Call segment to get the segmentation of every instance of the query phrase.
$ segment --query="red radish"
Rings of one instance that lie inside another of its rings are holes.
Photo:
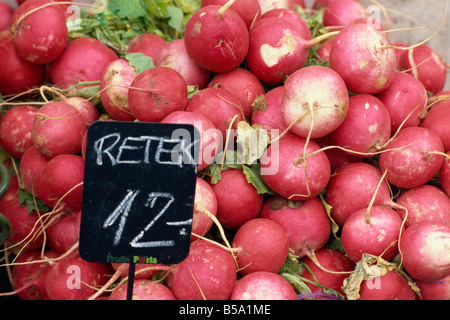
[[[416,285],[420,288],[420,294],[423,300],[450,300],[450,274],[442,279],[434,281],[425,281],[421,280],[415,281]]]
[[[314,0],[314,1],[311,7],[314,9],[319,9],[327,6],[333,2],[337,1],[335,0]],[[356,2],[361,2],[358,0],[353,0]]]
[[[105,69],[110,63],[118,58],[116,53],[97,39],[89,37],[84,37],[69,41],[64,51],[51,65],[50,72],[51,82],[56,86],[67,89],[81,82],[97,81],[101,80]],[[79,86],[77,89],[82,88],[86,86]]]
[[[437,223],[441,223],[450,226],[450,197],[440,188],[430,185],[421,185],[421,186],[408,190],[399,196],[396,202],[400,206],[405,207],[408,211],[406,217],[406,211],[398,208],[398,212],[403,219],[406,218],[405,225],[405,229],[414,224],[421,221],[429,221]]]
[[[17,106],[8,110],[0,119],[0,146],[13,157],[16,158],[21,158],[25,151],[33,144],[32,136],[31,134],[35,115],[39,108],[32,106]]]
[[[133,291],[132,300],[176,300],[176,298],[172,291],[162,284],[157,282],[153,282],[149,280],[143,279],[136,279],[133,284]],[[128,284],[124,283],[115,288],[108,298],[108,300],[127,300],[127,292]]]
[[[395,76],[390,86],[376,95],[376,97],[380,99],[387,109],[389,113],[391,121],[391,127],[392,133],[396,132],[403,122],[402,128],[414,126],[419,126],[420,122],[420,116],[427,104],[427,94],[425,88],[422,83],[409,74],[401,72],[396,72]]]
[[[65,15],[59,6],[53,5],[48,5],[55,2],[48,0],[30,0],[18,7],[12,18],[13,43],[19,55],[25,60],[32,63],[42,65],[50,63],[60,56],[64,50],[68,39],[68,32]]]
[[[312,272],[305,269],[300,275],[301,277],[314,282],[318,282],[321,286],[306,283],[307,287],[313,292],[323,292],[322,286],[332,289],[339,293],[344,294],[342,288],[344,280],[350,275],[345,273],[354,271],[355,265],[346,255],[339,251],[328,248],[321,248],[315,252],[315,256],[321,267],[336,273],[327,272],[321,269],[308,257],[303,257],[300,261],[306,264]]]
[[[61,154],[48,161],[36,177],[35,182],[35,188],[36,194],[40,200],[50,207],[54,207],[59,204],[65,207],[65,208],[75,210],[81,208],[83,187],[82,183],[84,179],[84,161],[82,157],[77,155]]]
[[[428,110],[424,119],[423,118],[419,126],[427,128],[431,130],[437,134],[440,138],[443,144],[445,152],[450,151],[450,130],[448,124],[450,120],[450,100],[444,100],[434,104],[432,108]]]
[[[35,180],[37,176],[40,171],[49,160],[33,145],[26,150],[21,159],[19,169],[19,173],[22,181],[23,187],[25,190],[33,194],[35,186]]]
[[[322,248],[328,240],[330,235],[331,229],[330,221],[322,203],[318,198],[314,198],[304,201],[296,201],[288,200],[276,195],[265,201],[260,217],[272,220],[279,224],[286,232],[289,238],[289,245],[299,259]]]
[[[94,287],[100,287],[105,284],[108,280],[111,269],[110,265],[103,263],[88,262],[84,260],[77,253],[68,256],[56,263],[47,274],[45,286],[48,294],[49,300],[86,300],[97,291]]]
[[[217,198],[217,218],[224,228],[236,229],[243,225],[246,222],[257,217],[260,213],[263,203],[263,195],[258,193],[255,187],[247,181],[246,177],[241,169],[229,169],[221,172],[221,179],[216,183],[210,183],[211,186]]]
[[[284,122],[281,113],[281,104],[283,93],[284,86],[278,86],[268,91],[264,96],[265,100],[265,104],[263,103],[261,108],[258,104],[253,112],[251,121],[252,125],[258,125],[265,129],[272,138],[271,133],[275,133],[276,135],[285,134],[294,134],[290,131],[286,131],[287,127]],[[276,132],[272,132],[272,130],[279,130]]]
[[[20,290],[17,294],[20,299],[25,300],[48,300],[48,296],[45,287],[45,282],[46,276],[52,266],[51,262],[43,262],[42,252],[38,250],[29,251],[23,252],[18,256],[12,269],[12,282],[15,290]],[[59,257],[60,253],[55,250],[47,250],[44,254],[46,258],[50,259]]]
[[[221,148],[222,140],[220,133],[215,127],[211,120],[202,114],[196,113],[189,111],[181,110],[183,111],[175,111],[169,114],[163,119],[162,118],[161,123],[184,124],[190,124],[197,128],[200,134],[199,155],[197,170],[199,172],[206,168],[210,164],[214,161],[216,155]],[[197,137],[192,137],[192,143],[196,138]]]
[[[328,148],[324,150],[326,155],[330,162],[331,170],[333,173],[340,167],[350,163],[357,162],[363,162],[364,158],[355,155],[338,148],[336,148],[336,144],[331,135],[333,134],[330,134],[323,137],[314,139],[315,142],[322,148]]]
[[[263,18],[274,17],[284,19],[290,22],[294,25],[298,27],[303,38],[307,40],[311,40],[311,34],[307,23],[298,13],[293,10],[284,8],[274,8],[264,13]]]
[[[305,139],[310,134],[311,138],[319,138],[327,135],[338,128],[345,119],[349,105],[349,99],[346,85],[338,73],[329,68],[320,66],[309,66],[301,69],[293,73],[286,81],[284,85],[284,92],[281,107],[281,113],[286,126],[291,126],[291,131]]]
[[[124,121],[131,121],[135,120],[135,116],[132,113],[128,101],[129,87],[137,76],[137,72],[135,68],[129,64],[128,60],[122,58],[113,61],[105,68],[100,85],[100,95],[103,106],[108,114],[114,119]]]
[[[329,61],[330,50],[332,45],[333,38],[331,38],[320,44],[321,45],[317,48],[316,53],[321,59],[321,62],[325,62]]]
[[[442,90],[445,86],[447,75],[447,68],[441,57],[429,46],[423,44],[419,46],[411,49],[403,54],[400,59],[399,65],[401,69],[406,71],[422,82],[426,89],[428,91],[434,94]]]
[[[289,247],[289,239],[285,230],[277,223],[271,220],[262,218],[255,218],[247,222],[238,229],[233,239],[232,245],[236,252],[236,259],[239,266],[239,274],[243,276],[254,272],[263,271],[278,273],[281,269],[287,258]]]
[[[297,298],[295,291],[289,282],[281,276],[272,272],[260,271],[249,274],[238,280],[229,300],[296,300]]]
[[[333,1],[327,5],[324,11],[323,16],[323,22],[324,26],[342,27],[347,26],[354,22],[354,21],[365,17],[365,8],[362,4],[357,1],[351,0],[341,0],[337,1]]]
[[[399,49],[395,49],[397,60],[397,67],[399,70],[399,65],[401,56],[405,53],[405,50]],[[408,46],[408,44],[401,42],[395,42],[391,44],[396,47],[400,47],[407,48]]]
[[[419,280],[430,281],[434,281],[442,279],[450,274],[450,226],[438,223],[427,221],[422,221],[412,225],[404,231],[400,239],[400,255],[405,269],[412,278]]]
[[[13,7],[8,3],[4,2],[0,2],[0,31],[4,30],[10,27],[11,23],[11,21],[14,11]]]
[[[155,62],[161,50],[165,47],[167,43],[165,39],[155,34],[149,33],[144,33],[136,36],[129,41],[127,45],[128,46],[126,51],[130,53],[142,53],[149,57],[153,58],[153,62]]]
[[[32,136],[33,142],[37,149],[44,154],[45,157],[49,159],[61,154],[80,154],[82,139],[86,129],[85,121],[80,111],[79,111],[72,106],[63,102],[55,101],[48,103],[41,107],[35,115],[32,130]]]
[[[70,211],[62,214],[59,219],[50,224],[45,230],[49,241],[50,246],[54,249],[63,254],[65,253],[77,243],[79,239],[79,235],[77,221],[77,216],[73,215]]]
[[[307,143],[306,139],[293,135],[283,136],[279,141],[269,146],[261,158],[261,171],[263,180],[271,189],[285,198],[293,200],[304,200],[313,198],[319,194],[326,186],[330,178],[331,169],[329,160],[323,151],[319,151],[320,147],[312,140]]]
[[[325,198],[327,203],[332,206],[331,217],[338,225],[343,226],[346,220],[355,212],[367,207],[370,203],[375,195],[374,205],[389,205],[392,203],[389,186],[386,181],[382,181],[378,189],[378,185],[382,178],[382,173],[375,167],[369,164],[362,162],[356,162],[344,165],[336,170],[330,179],[326,189]]]
[[[9,221],[11,225],[11,232],[7,241],[11,245],[17,246],[26,250],[34,250],[42,247],[44,238],[42,233],[38,235],[39,229],[38,231],[39,226],[38,222],[39,218],[38,212],[34,210],[29,214],[26,206],[21,206],[19,202],[19,188],[17,182],[15,183],[11,182],[9,187],[5,194],[0,198],[0,211]]]
[[[194,208],[192,226],[191,232],[197,235],[204,236],[210,229],[212,225],[213,221],[207,214],[217,215],[217,199],[216,195],[210,185],[204,180],[198,177],[197,176],[196,184],[194,204]],[[195,241],[198,237],[194,235],[191,235],[191,241]],[[204,213],[206,209],[208,213]]]
[[[441,140],[435,133],[428,129],[419,127],[409,127],[401,130],[397,136],[392,140],[381,155],[379,161],[380,169],[383,173],[387,170],[386,178],[392,184],[400,188],[410,189],[421,185],[427,182],[438,173],[443,163],[444,157],[442,154],[444,152]]]
[[[233,10],[228,10],[230,5],[236,0],[229,0],[225,6],[213,5],[209,5],[201,8],[192,15],[186,25],[184,38],[187,52],[192,59],[202,68],[212,72],[219,73],[229,71],[239,66],[244,60],[247,54],[249,42],[248,30],[246,25],[240,16]]]
[[[45,77],[45,70],[44,66],[36,65],[26,61],[19,56],[12,42],[12,35],[11,30],[7,29],[0,32],[0,55],[3,59],[0,59],[0,68],[2,71],[0,74],[0,92],[4,94],[15,94],[23,92],[37,86],[43,84]]]
[[[172,68],[166,67],[156,67],[146,70],[139,74],[132,82],[128,94],[128,101],[131,112],[137,120],[145,122],[159,122],[166,116],[172,112],[184,110],[188,99],[188,94],[186,82],[180,74]]]
[[[69,104],[71,105],[81,113],[85,121],[86,129],[94,122],[98,120],[99,120],[100,115],[98,110],[94,104],[89,100],[85,98],[81,97],[68,97],[70,98],[66,98],[64,102]]]
[[[384,259],[390,261],[398,254],[398,250],[397,241],[402,229],[402,220],[396,211],[386,206],[373,206],[369,208],[364,208],[353,213],[345,222],[342,228],[341,241],[347,256],[355,263],[361,260],[363,254],[366,253],[376,256],[380,256]]]
[[[163,265],[159,264],[153,264],[137,263],[135,266],[135,273],[134,277],[136,280],[141,279],[149,280],[150,279],[159,272],[158,267]],[[117,273],[120,267],[123,270],[121,274],[120,273],[120,277],[127,277],[129,274],[129,264],[127,263],[111,263],[111,265]]]
[[[223,138],[223,142],[225,143],[228,131],[228,129],[236,129],[239,122],[245,119],[241,103],[237,97],[232,93],[223,89],[217,88],[206,88],[199,91],[188,100],[185,110],[197,113],[202,114],[209,118],[220,132]]]
[[[261,19],[261,7],[258,0],[248,0],[246,1],[237,1],[233,3],[230,7],[232,9],[239,15],[246,25],[249,30],[255,22]],[[201,7],[204,7],[208,5],[220,5],[222,6],[226,4],[228,0],[201,0]]]
[[[397,63],[395,51],[390,47],[391,45],[386,35],[379,30],[365,24],[352,24],[341,30],[339,34],[335,36],[331,47],[329,61],[330,67],[341,75],[345,82],[349,90],[355,93],[361,93],[374,94],[383,90],[391,84],[395,75]]]
[[[210,72],[197,65],[189,56],[186,50],[184,39],[176,39],[163,47],[160,51],[154,63],[157,66],[170,67],[177,71],[182,75],[188,86],[197,86],[199,90],[205,88],[210,79]]]
[[[306,8],[305,1],[303,0],[257,0],[260,4],[262,10],[262,14],[263,14],[270,10],[279,8],[288,9],[292,9],[290,10],[296,9],[296,6],[300,6],[302,8]]]
[[[249,70],[263,82],[271,84],[278,84],[283,82],[285,78],[297,70],[305,66],[309,49],[312,45],[309,43],[313,40],[305,40],[299,28],[288,21],[277,17],[270,17],[262,19],[255,23],[249,32],[249,44],[248,53],[246,59]]]
[[[223,249],[214,244],[204,240],[199,240],[191,245],[188,257],[183,261],[175,266],[169,273],[166,279],[166,285],[174,294],[178,300],[225,300],[229,299],[237,278],[236,273],[236,264],[230,252]]]
[[[384,275],[380,277],[376,277],[363,281],[360,287],[359,296],[360,294],[359,300],[415,300],[415,294],[411,287],[408,283],[404,277],[402,277],[395,269],[390,271]]]
[[[444,162],[440,170],[439,176],[441,185],[442,188],[447,195],[450,196],[450,163],[449,159],[450,155],[450,150],[444,160]]]
[[[372,95],[364,94],[358,94],[349,98],[349,107],[346,117],[340,126],[331,133],[331,137],[337,145],[358,153],[350,153],[357,156],[360,152],[360,156],[366,158],[374,156],[376,152],[382,150],[383,146],[387,143],[391,136],[391,120],[388,110],[380,100]]]
[[[265,90],[262,84],[256,76],[248,70],[241,68],[237,68],[227,72],[215,75],[208,84],[207,87],[215,87],[223,89],[233,93],[240,102],[246,119],[250,121],[253,111],[253,105],[256,99],[261,97],[265,94]]]

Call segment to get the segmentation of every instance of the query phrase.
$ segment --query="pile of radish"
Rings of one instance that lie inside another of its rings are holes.
[[[20,1],[17,10],[0,7],[0,132],[1,160],[8,173],[1,176],[0,237],[3,245],[1,267],[12,284],[0,296],[32,300],[125,300],[128,264],[85,262],[78,253],[79,228],[82,204],[86,134],[94,121],[130,121],[192,124],[200,130],[201,140],[190,250],[187,258],[177,265],[136,264],[133,299],[172,300],[271,300],[450,300],[450,92],[444,89],[448,66],[428,44],[391,43],[382,21],[373,21],[359,0],[316,0],[311,9],[301,0],[192,0],[193,12],[166,8],[184,15],[184,19],[169,18],[167,28],[152,32],[142,32],[128,40],[123,32],[120,45],[70,29],[73,4],[48,0]],[[104,9],[88,15],[105,19],[121,11]]]

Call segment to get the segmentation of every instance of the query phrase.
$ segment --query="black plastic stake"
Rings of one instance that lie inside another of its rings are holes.
[[[134,281],[135,269],[135,263],[130,263],[129,266],[128,278],[127,295],[127,300],[132,300],[133,290]]]

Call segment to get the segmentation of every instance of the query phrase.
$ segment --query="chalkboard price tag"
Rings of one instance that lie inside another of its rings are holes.
[[[111,121],[97,121],[89,127],[86,144],[85,161],[85,172],[80,232],[79,251],[82,258],[90,262],[145,263],[161,263],[166,264],[179,263],[187,257],[189,251],[195,193],[199,139],[199,133],[193,125]]]

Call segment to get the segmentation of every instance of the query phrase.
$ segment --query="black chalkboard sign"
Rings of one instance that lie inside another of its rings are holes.
[[[193,125],[111,121],[97,121],[89,127],[86,145],[85,162],[85,172],[79,246],[80,255],[84,260],[92,262],[148,263],[178,263],[184,260],[189,252],[195,192],[199,140],[199,134]]]

